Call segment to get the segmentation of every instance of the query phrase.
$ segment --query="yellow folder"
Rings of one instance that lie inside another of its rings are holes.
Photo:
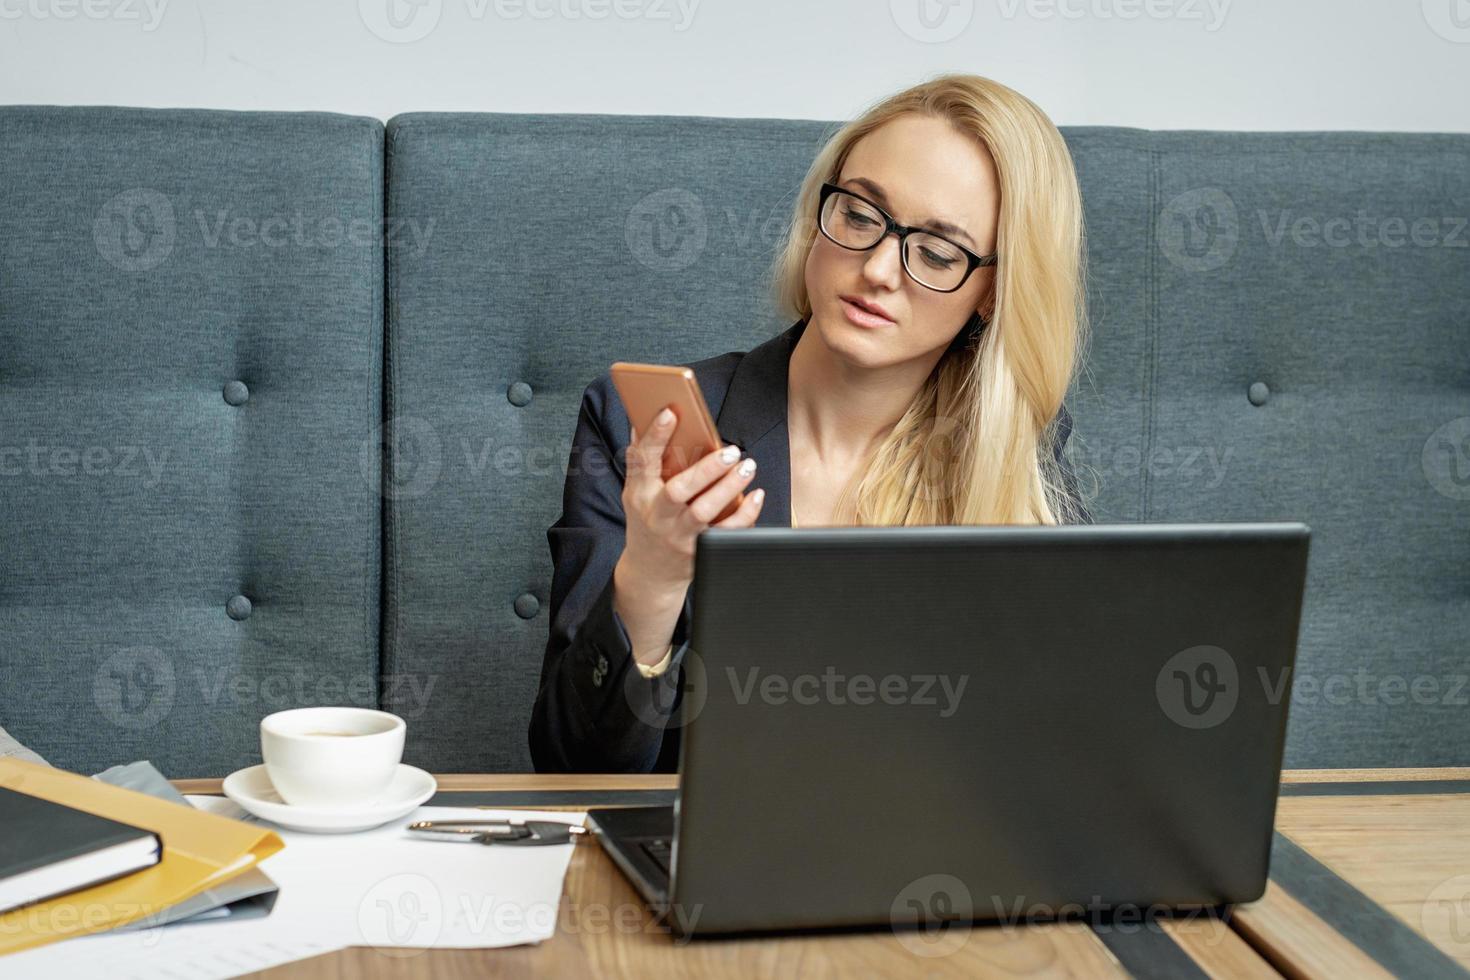
[[[160,863],[111,881],[0,914],[0,956],[72,936],[103,931],[154,916],[173,905],[240,874],[285,846],[273,831],[64,771],[13,759],[0,759],[0,786],[125,823],[157,833],[163,846]]]

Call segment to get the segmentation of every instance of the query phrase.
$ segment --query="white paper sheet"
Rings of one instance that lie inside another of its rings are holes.
[[[517,818],[582,822],[585,813],[421,807],[410,815],[376,830],[344,835],[314,835],[276,828],[287,846],[259,866],[280,885],[280,895],[270,917],[242,922],[190,923],[133,932],[80,937],[0,959],[0,975],[11,978],[100,975],[111,977],[228,977],[354,945],[384,947],[382,955],[402,959],[420,948],[486,948],[539,942],[553,936],[560,911],[563,882],[575,845],[508,847],[420,837],[403,829],[415,820]],[[230,800],[213,797],[190,797],[196,806],[233,817],[245,816]]]

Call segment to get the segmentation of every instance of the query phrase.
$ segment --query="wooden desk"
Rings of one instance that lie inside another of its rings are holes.
[[[942,936],[946,955],[919,955],[936,950],[921,937],[884,931],[862,934],[678,942],[656,925],[639,896],[595,844],[578,845],[569,870],[556,937],[540,945],[496,950],[423,950],[352,948],[253,975],[272,978],[551,976],[750,976],[754,975],[946,977],[1009,976],[1189,976],[1217,977],[1453,975],[1456,965],[1470,971],[1470,768],[1463,769],[1294,771],[1284,774],[1271,885],[1262,901],[1235,909],[1226,921],[1204,917],[1146,928],[1095,930],[1081,921],[1016,927],[986,926],[949,930]],[[571,791],[673,790],[675,777],[621,776],[439,776],[441,792],[566,794]],[[218,793],[219,780],[177,780],[184,793]]]

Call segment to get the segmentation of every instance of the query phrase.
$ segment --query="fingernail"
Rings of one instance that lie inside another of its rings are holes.
[[[748,477],[753,474],[756,468],[756,463],[752,458],[747,458],[741,464],[738,469],[739,474],[744,477]]]
[[[720,457],[721,461],[726,464],[733,463],[739,457],[740,451],[738,446],[731,445],[725,447],[721,450]]]
[[[764,489],[757,489],[753,494],[757,501],[759,502],[764,500],[765,494]]]
[[[674,417],[674,413],[669,408],[664,408],[659,414],[656,419],[656,423],[660,425],[666,425],[673,421]]]

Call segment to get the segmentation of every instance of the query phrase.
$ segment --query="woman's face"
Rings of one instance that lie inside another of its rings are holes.
[[[988,311],[995,268],[977,267],[957,291],[942,294],[917,283],[903,269],[897,235],[889,235],[868,251],[854,251],[837,245],[818,231],[804,270],[814,324],[830,350],[872,369],[926,357],[934,361],[976,310]],[[910,113],[891,120],[856,142],[834,183],[881,205],[900,224],[933,229],[982,256],[995,250],[1000,198],[994,162],[981,143],[960,133],[947,120]],[[851,300],[881,309],[881,322],[877,326],[854,323]],[[940,221],[956,228],[938,227]]]

